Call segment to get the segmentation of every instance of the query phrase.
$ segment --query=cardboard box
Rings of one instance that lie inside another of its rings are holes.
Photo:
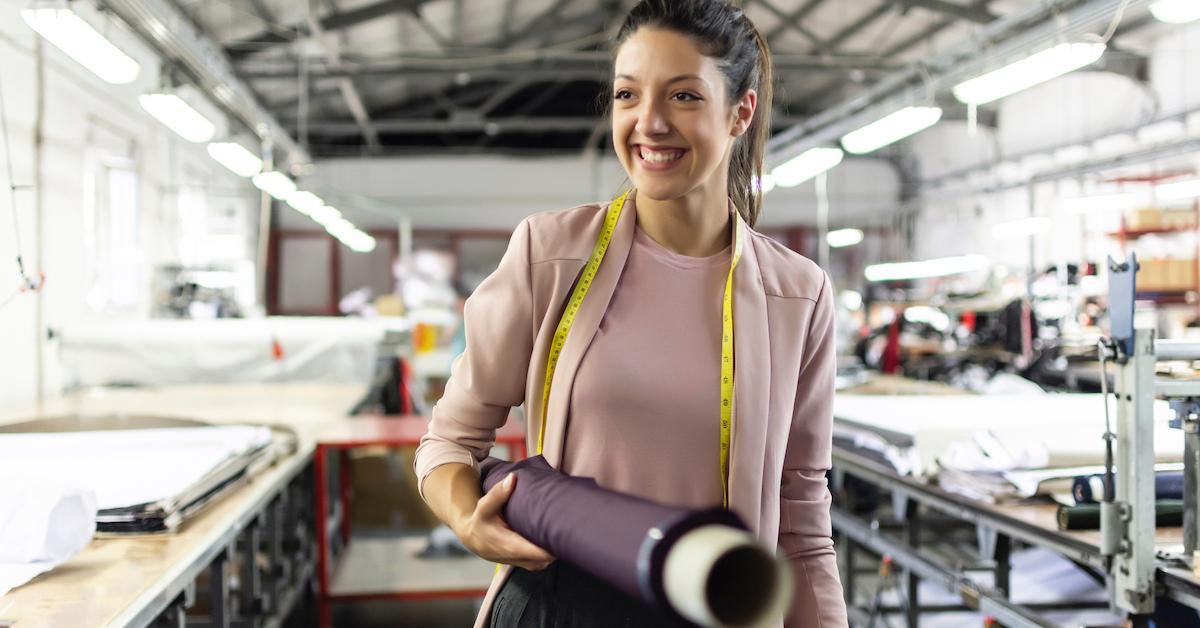
[[[1164,228],[1177,229],[1192,229],[1197,227],[1195,211],[1188,209],[1186,210],[1169,210],[1162,212],[1162,222]]]
[[[1139,260],[1140,267],[1137,276],[1137,289],[1142,292],[1181,291],[1195,289],[1197,285],[1196,258],[1189,259],[1151,259]]]
[[[1129,231],[1143,231],[1163,228],[1163,213],[1160,209],[1154,208],[1143,208],[1126,212],[1124,220],[1125,222],[1125,229]]]
[[[415,447],[396,449],[381,447],[367,447],[351,450],[352,495],[351,519],[355,528],[431,529],[441,523],[420,497],[413,467]]]

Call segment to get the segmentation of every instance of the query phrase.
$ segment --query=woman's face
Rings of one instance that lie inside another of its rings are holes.
[[[700,187],[719,185],[722,195],[725,191],[729,155],[734,139],[744,133],[750,122],[756,99],[756,93],[751,89],[734,104],[729,103],[725,81],[716,60],[701,53],[688,37],[669,30],[645,27],[637,31],[622,44],[615,59],[612,116],[614,149],[639,194],[658,200],[677,199]]]

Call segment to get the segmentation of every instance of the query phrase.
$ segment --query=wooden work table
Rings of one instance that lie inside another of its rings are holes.
[[[175,532],[95,539],[78,556],[0,598],[0,626],[71,628],[144,625],[155,619],[218,554],[234,542],[238,533],[280,490],[309,465],[318,432],[345,419],[364,392],[361,387],[305,384],[172,386],[149,389],[105,389],[76,394],[47,402],[38,413],[29,408],[0,411],[0,424],[15,423],[38,417],[128,415],[148,415],[198,419],[216,423],[257,423],[291,428],[298,436],[298,450],[215,502]]]

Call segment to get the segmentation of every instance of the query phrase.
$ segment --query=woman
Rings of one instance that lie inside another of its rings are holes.
[[[466,302],[467,350],[458,362],[417,454],[416,469],[424,499],[476,554],[504,565],[492,583],[476,628],[670,626],[672,621],[549,555],[508,528],[499,513],[515,486],[507,481],[481,496],[477,468],[514,405],[527,405],[527,440],[553,465],[570,474],[593,477],[605,487],[671,504],[700,508],[726,503],[770,548],[778,545],[795,567],[795,601],[787,626],[847,625],[833,546],[825,474],[830,465],[832,396],[835,371],[832,292],[826,275],[813,263],[752,230],[762,199],[752,183],[761,172],[771,106],[771,57],[762,36],[740,10],[719,0],[645,0],[630,12],[616,38],[611,108],[614,148],[634,188],[614,202],[530,216],[518,226],[500,266]],[[572,312],[564,345],[554,343],[564,311]],[[578,298],[576,283],[587,287],[577,310],[565,306]],[[732,339],[722,332],[730,309]]]

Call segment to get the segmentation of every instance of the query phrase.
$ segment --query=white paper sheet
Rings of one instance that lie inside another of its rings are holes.
[[[84,548],[95,533],[97,510],[95,496],[90,490],[51,483],[40,480],[31,481],[29,476],[0,475],[0,597],[38,575],[68,560]]]
[[[0,434],[0,475],[19,475],[70,486],[82,486],[94,491],[98,509],[121,508],[168,499],[185,491],[226,460],[267,444],[272,440],[269,428],[258,426],[212,426],[208,427],[56,433]]]

